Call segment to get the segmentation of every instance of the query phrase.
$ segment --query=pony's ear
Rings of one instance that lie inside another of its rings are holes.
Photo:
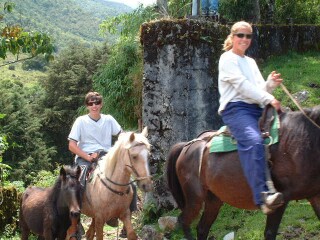
[[[79,165],[77,167],[76,174],[76,178],[79,180],[81,173],[81,169]]]
[[[60,170],[60,175],[64,180],[66,177],[66,171],[63,165]]]
[[[134,141],[135,140],[135,136],[133,132],[132,132],[129,139],[130,143]]]
[[[148,135],[148,130],[147,126],[145,127],[144,128],[141,134],[145,137],[149,136]]]
[[[135,136],[133,132],[130,134],[129,140],[130,141],[126,142],[124,147],[126,148],[124,149],[130,149],[131,147],[131,143],[135,140]]]

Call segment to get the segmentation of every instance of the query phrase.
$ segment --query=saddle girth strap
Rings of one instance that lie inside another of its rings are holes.
[[[268,188],[270,194],[271,193],[276,193],[277,191],[274,186],[274,184],[272,180],[269,166],[270,160],[269,162],[270,158],[270,152],[269,145],[265,145],[265,155],[266,167],[265,171],[266,179],[266,184]]]

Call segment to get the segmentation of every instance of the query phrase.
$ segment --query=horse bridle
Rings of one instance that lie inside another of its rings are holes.
[[[129,157],[130,165],[126,164],[125,166],[126,166],[132,169],[132,170],[136,176],[137,177],[133,180],[129,182],[124,184],[115,182],[109,178],[105,176],[105,179],[111,183],[118,186],[128,186],[127,190],[125,191],[119,191],[115,190],[109,186],[107,184],[101,176],[99,172],[97,175],[104,186],[114,193],[120,196],[122,196],[126,194],[129,194],[130,190],[130,186],[132,183],[140,181],[146,179],[150,178],[153,176],[141,177],[140,177],[135,167],[133,166],[132,161],[131,155],[129,154],[129,150],[134,147],[138,146],[145,145],[144,143],[140,142],[139,143],[134,145],[127,149],[127,152]]]

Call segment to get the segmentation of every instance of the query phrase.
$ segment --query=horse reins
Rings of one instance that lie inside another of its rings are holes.
[[[137,177],[133,180],[129,182],[124,184],[115,182],[109,178],[105,176],[105,179],[111,183],[118,186],[129,186],[133,183],[141,180],[150,178],[153,176],[141,177],[140,177],[137,171],[134,167],[132,163],[132,160],[130,155],[129,152],[130,147],[127,151],[129,157],[130,163],[130,165],[126,164],[125,166],[126,166],[132,169],[132,170],[136,176]],[[130,187],[125,191],[119,191],[115,190],[109,186],[107,184],[102,178],[99,172],[97,175],[102,183],[106,187],[111,191],[116,194],[120,196],[122,196],[129,193],[130,191]],[[140,143],[135,145],[136,146],[141,145],[145,145],[142,143]]]
[[[320,129],[320,126],[307,115],[301,106],[296,100],[290,93],[286,87],[281,83],[280,85],[282,89],[289,97],[295,104],[298,108],[308,120],[312,123],[318,128]]]

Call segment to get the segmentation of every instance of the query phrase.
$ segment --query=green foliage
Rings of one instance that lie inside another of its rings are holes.
[[[120,37],[118,42],[112,48],[110,54],[110,58],[106,64],[98,71],[94,78],[94,88],[103,94],[105,101],[103,111],[110,113],[112,115],[119,121],[123,128],[137,128],[138,121],[141,117],[142,85],[142,70],[143,66],[142,53],[137,38],[140,26],[144,21],[149,21],[157,16],[157,14],[152,7],[143,8],[141,7],[130,13],[126,14],[106,20],[100,26],[101,31],[104,33],[107,31],[114,33],[118,26],[120,29]]]
[[[40,54],[44,54],[46,61],[53,60],[53,56],[54,48],[50,37],[45,33],[36,32],[34,33],[25,32],[19,27],[17,26],[5,27],[0,38],[0,56],[3,60],[7,58],[7,51],[18,57],[22,53],[26,53],[31,55],[32,58]]]
[[[48,63],[49,62],[45,61],[44,57],[40,56],[37,56],[37,57],[24,61],[22,65],[22,69],[26,71],[34,70],[41,71],[46,71],[47,69]]]
[[[147,203],[143,205],[142,221],[144,225],[149,224],[154,222],[154,220],[158,218],[158,211],[156,203],[152,201],[148,201]]]
[[[235,22],[241,20],[247,20],[252,18],[253,1],[241,0],[236,0],[232,1],[228,0],[221,0],[219,3],[219,12],[223,18],[228,19],[228,21]]]
[[[131,38],[132,41],[138,36],[140,26],[145,22],[157,18],[158,14],[153,7],[149,7],[143,8],[141,5],[131,13],[122,14],[114,17],[110,17],[103,21],[99,26],[101,34],[105,34],[108,32],[114,35],[118,30],[120,34],[120,40],[118,41],[124,40],[127,38]]]
[[[44,170],[39,171],[37,176],[32,180],[31,185],[33,185],[39,187],[50,187],[54,185],[60,173],[61,166],[59,165],[57,165],[53,172]]]
[[[191,15],[192,3],[192,1],[188,0],[172,0],[168,2],[168,6],[169,16],[173,17],[174,18],[179,18],[184,17],[188,15]]]
[[[50,33],[57,49],[55,50],[59,51],[66,47],[73,46],[80,44],[84,44],[88,47],[100,43],[104,40],[99,34],[98,24],[107,16],[115,16],[127,12],[132,11],[132,9],[122,4],[98,0],[54,0],[56,1],[48,0],[11,0],[16,3],[15,11],[7,17],[8,24],[17,23],[27,31],[37,31]]]
[[[300,23],[319,24],[320,22],[320,18],[319,14],[320,10],[320,0],[297,0],[293,1],[283,0],[276,0],[275,13],[275,23],[286,23],[288,19],[292,18],[293,22],[293,23],[302,24]]]
[[[19,26],[15,24],[10,24],[12,25],[8,25],[1,30],[2,32],[0,38],[0,56],[3,60],[7,58],[7,53],[9,52],[12,54],[17,56],[15,61],[19,61],[19,54],[24,53],[30,54],[32,58],[40,54],[44,54],[46,60],[48,61],[53,59],[53,54],[54,48],[50,37],[46,33],[36,32],[26,32]],[[4,2],[4,12],[12,12],[13,7],[15,6],[14,3],[8,2]],[[1,20],[3,20],[4,15],[1,15]]]
[[[320,0],[307,0],[309,1],[301,0],[296,1],[280,0],[276,0],[275,3],[273,23],[286,24],[291,17],[294,23],[301,24],[320,24],[320,18],[319,14],[320,8]],[[221,0],[219,3],[219,12],[223,18],[230,22],[234,22],[242,20],[250,21],[256,13],[253,11],[254,1],[238,0],[231,1],[227,0]],[[261,22],[266,22],[269,12],[269,7],[270,1],[264,0],[259,1],[261,16]]]
[[[10,174],[9,179],[22,180],[27,183],[35,176],[37,171],[41,169],[50,169],[50,165],[51,157],[55,152],[54,148],[47,147],[44,141],[44,137],[40,130],[41,126],[39,117],[37,119],[39,110],[38,103],[42,93],[40,89],[36,86],[24,87],[20,81],[1,80],[0,83],[0,92],[2,97],[0,100],[0,107],[2,112],[6,114],[6,117],[2,119],[0,123],[3,133],[7,136],[8,147],[3,155],[3,163],[11,166],[13,170]]]
[[[20,202],[19,199],[19,195],[16,189],[12,187],[6,187],[4,188],[0,188],[0,229],[1,235],[2,235],[8,239],[8,238],[13,235],[18,228],[18,211]]]
[[[141,102],[141,92],[137,95],[137,91],[142,89],[134,89],[133,79],[130,77],[130,73],[134,70],[141,59],[138,53],[137,44],[128,39],[128,41],[122,41],[114,47],[109,60],[103,68],[95,77],[95,87],[104,97],[104,103],[103,110],[112,114],[121,124],[125,128],[133,128],[137,126],[137,120],[140,115],[134,111],[135,107]]]

